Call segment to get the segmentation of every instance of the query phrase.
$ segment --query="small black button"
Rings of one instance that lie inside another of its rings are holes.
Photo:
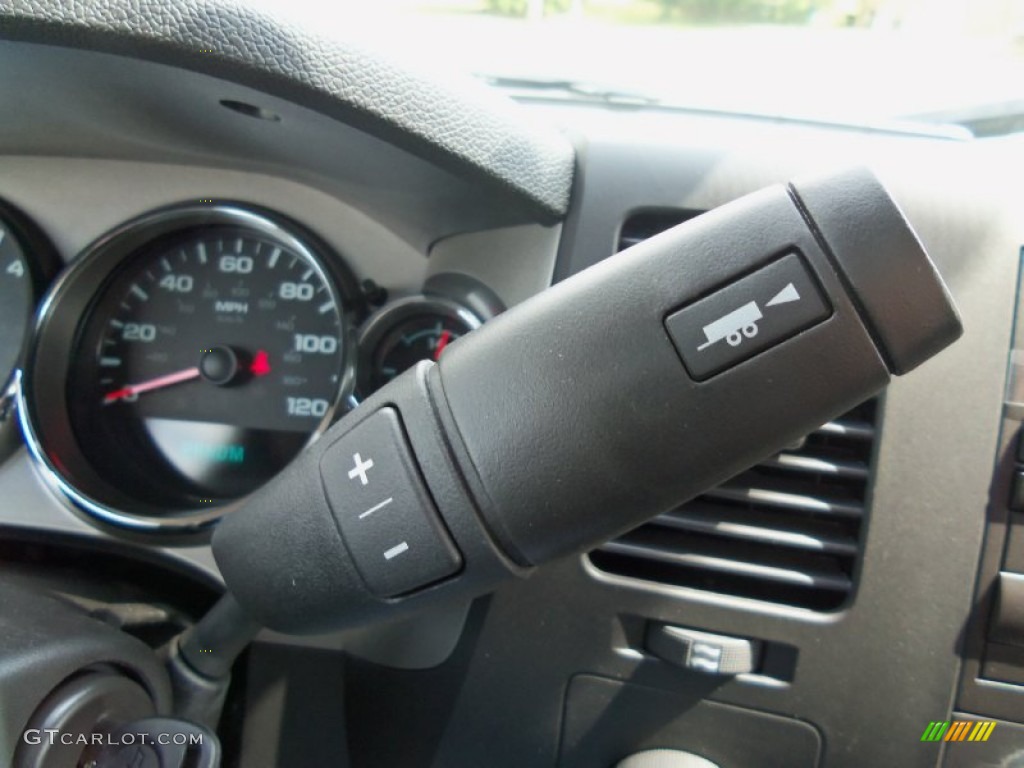
[[[998,577],[996,599],[988,639],[1001,644],[1024,647],[1024,574],[1001,572]]]
[[[669,625],[650,624],[646,633],[645,646],[648,651],[668,662],[686,669],[717,675],[729,676],[750,673],[757,668],[761,650],[761,641],[721,635]]]
[[[1024,515],[1018,513],[1009,515],[1007,534],[1007,541],[1004,556],[1003,570],[1024,574]]]
[[[392,408],[382,408],[336,441],[322,456],[320,468],[328,500],[354,562],[370,591],[381,597],[390,597],[410,592],[450,575],[458,570],[461,561],[420,478],[413,456],[405,438],[397,411]]]
[[[692,378],[702,381],[739,363],[822,321],[831,314],[831,309],[798,254],[790,253],[767,266],[672,314],[665,321],[667,330]]]
[[[1015,471],[1012,479],[1010,498],[1008,504],[1009,509],[1016,512],[1024,512],[1024,469],[1018,468]]]

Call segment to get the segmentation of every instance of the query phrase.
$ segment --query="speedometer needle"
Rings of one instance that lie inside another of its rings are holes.
[[[119,400],[146,392],[166,387],[200,377],[200,369],[196,366],[138,383],[128,385],[105,395],[103,399],[103,405],[110,404]]]

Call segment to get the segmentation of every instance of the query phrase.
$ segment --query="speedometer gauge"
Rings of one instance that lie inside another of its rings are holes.
[[[230,205],[167,210],[135,222],[97,245],[57,291],[51,319],[82,306],[82,320],[65,341],[70,356],[60,400],[66,404],[74,448],[64,450],[58,461],[41,451],[63,482],[91,502],[84,507],[121,522],[157,516],[162,523],[203,520],[269,480],[327,425],[352,384],[351,310],[356,294],[352,278],[325,248],[292,224]],[[40,356],[50,339],[43,335],[33,360],[33,393],[43,397],[48,360]],[[109,270],[95,294],[83,302],[82,289],[92,281],[84,275]],[[47,437],[39,402],[31,403],[35,426]]]
[[[343,367],[341,302],[322,268],[307,255],[286,248],[264,235],[237,228],[205,229],[157,244],[135,258],[99,296],[81,335],[69,389],[72,423],[80,442],[89,441],[93,464],[109,477],[124,478],[137,496],[227,500],[248,493],[282,468],[297,453],[336,404]]]

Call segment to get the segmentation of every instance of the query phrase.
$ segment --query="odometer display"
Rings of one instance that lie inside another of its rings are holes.
[[[330,419],[342,394],[346,356],[345,314],[341,294],[330,272],[313,252],[251,227],[210,225],[165,235],[133,252],[96,296],[77,337],[66,393],[73,431],[83,455],[106,482],[149,506],[173,511],[229,501],[254,490],[283,468]]]

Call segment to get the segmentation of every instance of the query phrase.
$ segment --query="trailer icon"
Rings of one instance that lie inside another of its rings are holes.
[[[735,347],[741,343],[744,337],[749,338],[755,337],[758,332],[757,322],[764,317],[756,301],[751,301],[717,320],[703,327],[703,331],[707,341],[696,348],[701,351],[724,338],[730,346]]]

